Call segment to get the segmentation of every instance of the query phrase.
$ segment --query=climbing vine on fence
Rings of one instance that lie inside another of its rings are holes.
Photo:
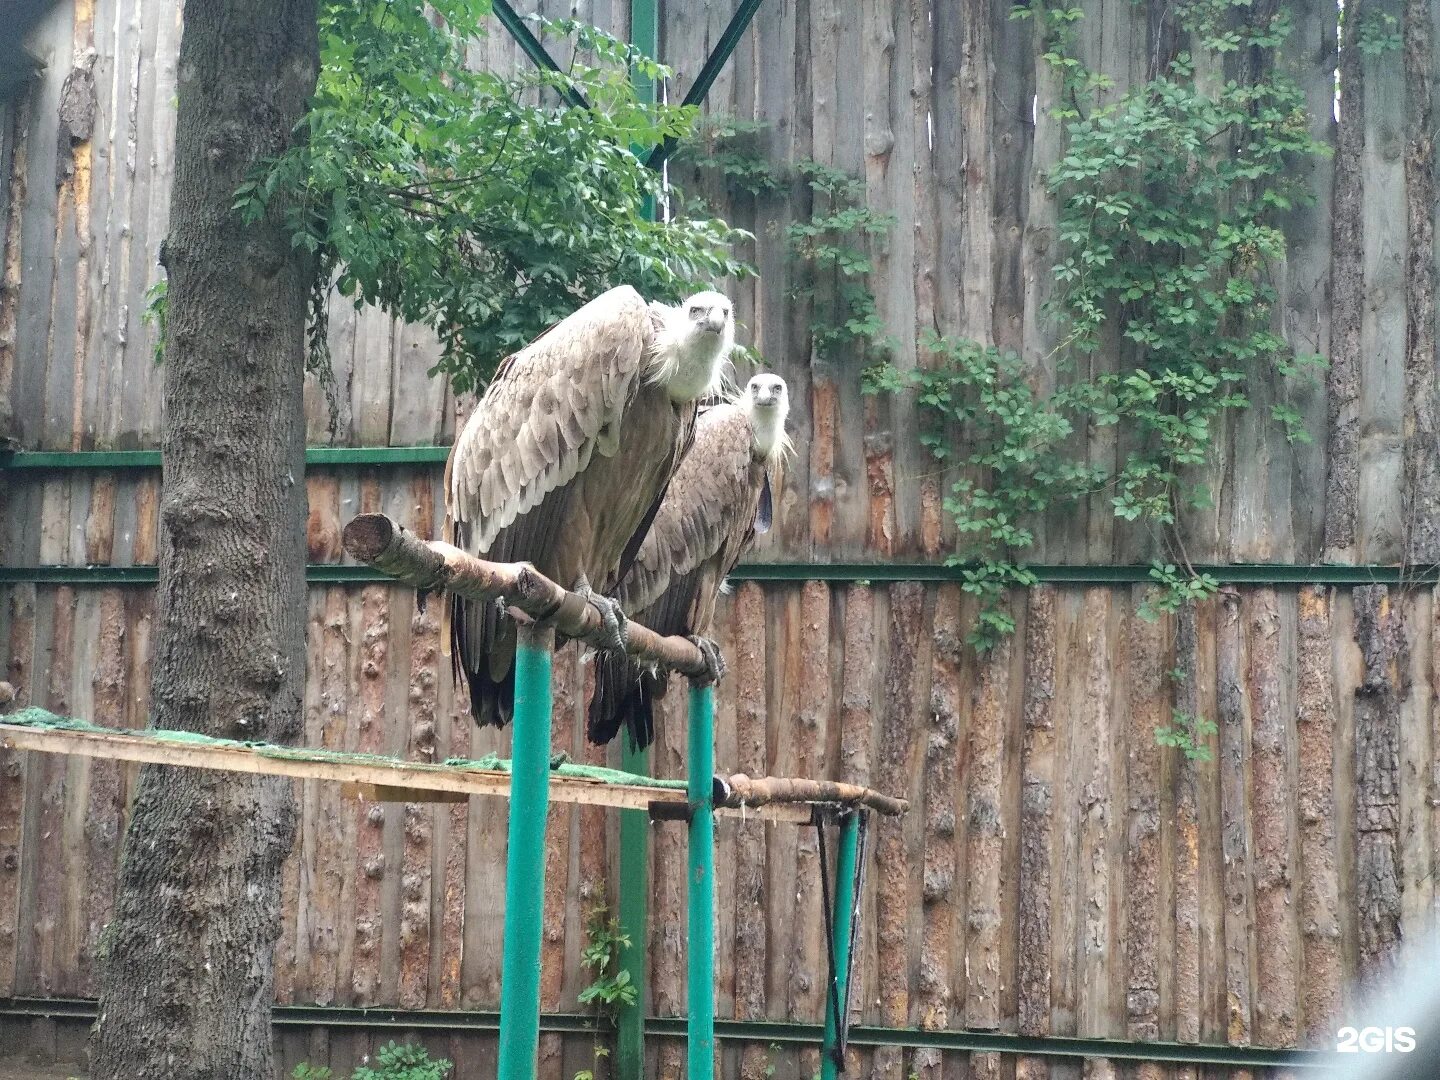
[[[815,353],[826,360],[857,355],[874,360],[888,345],[869,280],[873,267],[867,242],[888,232],[895,220],[866,206],[864,182],[847,173],[808,159],[780,166],[770,160],[763,146],[768,124],[731,118],[711,118],[675,154],[676,165],[690,164],[715,175],[730,193],[743,192],[752,197],[792,193],[791,221],[778,230],[790,257],[790,299],[806,302],[812,314],[808,328]],[[713,211],[698,197],[683,204],[681,213],[706,219]]]
[[[758,195],[799,188],[785,236],[792,258],[793,296],[810,301],[812,338],[820,355],[853,357],[864,365],[867,392],[915,394],[924,423],[920,440],[956,477],[944,504],[962,539],[952,561],[965,565],[964,588],[981,600],[969,643],[985,651],[1015,629],[1003,599],[1009,587],[1035,584],[1023,558],[1034,545],[1034,523],[1045,511],[1103,493],[1117,518],[1161,534],[1167,555],[1151,567],[1155,586],[1141,613],[1151,618],[1214,592],[1216,581],[1191,569],[1177,526],[1183,510],[1209,506],[1211,494],[1195,475],[1211,458],[1224,415],[1249,406],[1248,386],[1260,379],[1313,377],[1324,358],[1295,352],[1271,327],[1276,294],[1268,270],[1286,251],[1277,216],[1306,198],[1293,169],[1298,159],[1325,151],[1309,134],[1303,95],[1274,62],[1290,28],[1287,10],[1257,13],[1248,0],[1190,0],[1175,6],[1177,38],[1189,46],[1156,61],[1157,75],[1120,95],[1077,56],[1078,5],[1036,1],[1012,12],[1035,23],[1062,90],[1053,117],[1063,128],[1063,153],[1046,180],[1058,208],[1057,291],[1048,310],[1059,344],[1042,362],[1056,377],[1040,390],[1033,366],[1015,353],[939,332],[922,336],[920,364],[896,364],[871,292],[868,242],[892,224],[865,206],[863,182],[810,161],[779,168],[763,154],[760,125],[724,121],[710,125],[690,150],[691,161],[721,174],[728,189]],[[1116,466],[1090,461],[1076,451],[1077,435],[1114,427],[1131,450]],[[1277,403],[1270,414],[1292,442],[1308,440],[1296,411]],[[1096,372],[1090,358],[1104,350],[1119,360]]]
[[[1015,354],[938,334],[921,343],[932,362],[912,370],[885,363],[866,374],[873,392],[916,392],[927,427],[923,442],[960,475],[945,503],[964,541],[956,559],[974,563],[965,587],[982,599],[981,616],[969,639],[980,650],[991,647],[1015,626],[1002,604],[1006,585],[1032,583],[1022,559],[1035,540],[1029,523],[1046,510],[1104,492],[1117,518],[1160,533],[1169,557],[1151,569],[1157,590],[1142,613],[1170,610],[1215,590],[1215,582],[1191,570],[1177,526],[1183,509],[1208,507],[1211,495],[1194,473],[1210,460],[1225,414],[1248,406],[1251,382],[1302,376],[1324,363],[1317,355],[1297,355],[1271,327],[1275,291],[1268,268],[1286,252],[1277,216],[1306,197],[1293,171],[1296,160],[1324,149],[1309,136],[1303,94],[1273,63],[1290,27],[1285,9],[1261,15],[1245,0],[1192,0],[1175,6],[1181,40],[1188,40],[1149,81],[1119,95],[1076,55],[1077,25],[1083,14],[1075,4],[1037,2],[1016,9],[1013,17],[1034,20],[1046,46],[1042,59],[1059,74],[1061,94],[1053,115],[1064,129],[1063,151],[1046,181],[1058,207],[1057,291],[1048,313],[1058,331],[1054,389],[1036,390],[1028,366]],[[1074,433],[1119,428],[1128,455],[1113,468],[1076,455]],[[1277,403],[1270,415],[1292,441],[1308,440],[1296,411]],[[1089,358],[1104,350],[1120,361],[1094,372]]]

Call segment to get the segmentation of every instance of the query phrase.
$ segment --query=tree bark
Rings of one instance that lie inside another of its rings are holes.
[[[161,728],[288,743],[300,732],[305,662],[304,429],[302,409],[305,300],[314,266],[291,246],[279,206],[248,227],[231,210],[235,191],[260,161],[285,151],[316,82],[318,55],[315,0],[188,0],[179,56],[175,166],[170,231],[162,255],[168,274],[169,322],[164,361],[163,499],[158,591],[160,612],[152,676],[153,724]],[[292,843],[295,814],[290,781],[148,766],[140,775],[124,853],[114,919],[101,939],[100,1013],[92,1045],[92,1080],[145,1077],[269,1080],[273,1074],[270,1023],[282,866]]]

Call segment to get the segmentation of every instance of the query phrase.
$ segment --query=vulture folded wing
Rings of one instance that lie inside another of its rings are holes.
[[[660,634],[707,633],[709,617],[723,577],[734,566],[752,538],[763,487],[763,474],[751,459],[752,432],[747,417],[738,406],[728,404],[703,410],[698,418],[694,442],[673,476],[664,502],[645,537],[630,572],[615,593],[624,610]],[[633,745],[643,747],[653,741],[653,700],[663,694],[668,675],[645,672],[631,657],[608,653],[599,659],[586,732],[593,743],[608,743],[624,724]]]
[[[653,332],[647,305],[633,288],[620,287],[607,292],[571,315],[503,364],[457,440],[448,465],[447,512],[459,528],[463,525],[471,552],[487,554],[498,535],[539,504],[548,493],[570,482],[586,467],[596,450],[613,452],[623,411],[642,381]]]
[[[705,564],[733,550],[737,560],[753,524],[757,496],[751,478],[751,430],[745,414],[738,406],[724,405],[705,410],[698,419],[693,446],[680,463],[667,492],[665,503],[655,518],[632,567],[616,596],[625,610],[641,618],[664,599],[667,610],[678,600],[688,609],[690,597],[668,597],[674,586]],[[672,626],[674,620],[658,619]],[[661,632],[681,632],[673,628]]]

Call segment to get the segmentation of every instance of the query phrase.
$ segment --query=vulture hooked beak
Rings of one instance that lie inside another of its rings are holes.
[[[724,331],[726,324],[725,312],[712,309],[701,322],[701,327],[705,332],[718,335]]]

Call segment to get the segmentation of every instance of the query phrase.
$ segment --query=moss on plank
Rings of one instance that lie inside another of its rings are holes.
[[[220,738],[192,732],[158,729],[135,730],[107,728],[79,718],[61,716],[37,707],[28,707],[12,715],[0,716],[0,723],[35,729],[73,732],[131,738],[139,736],[169,744],[248,752],[267,757],[300,761],[404,767],[428,772],[460,770],[511,773],[510,762],[493,754],[477,759],[451,758],[442,763],[417,762],[381,755],[278,745],[257,741],[244,741]],[[564,760],[562,754],[552,765],[552,773],[557,776],[609,784],[658,789],[685,789],[686,781],[651,778],[599,766],[582,765]]]

